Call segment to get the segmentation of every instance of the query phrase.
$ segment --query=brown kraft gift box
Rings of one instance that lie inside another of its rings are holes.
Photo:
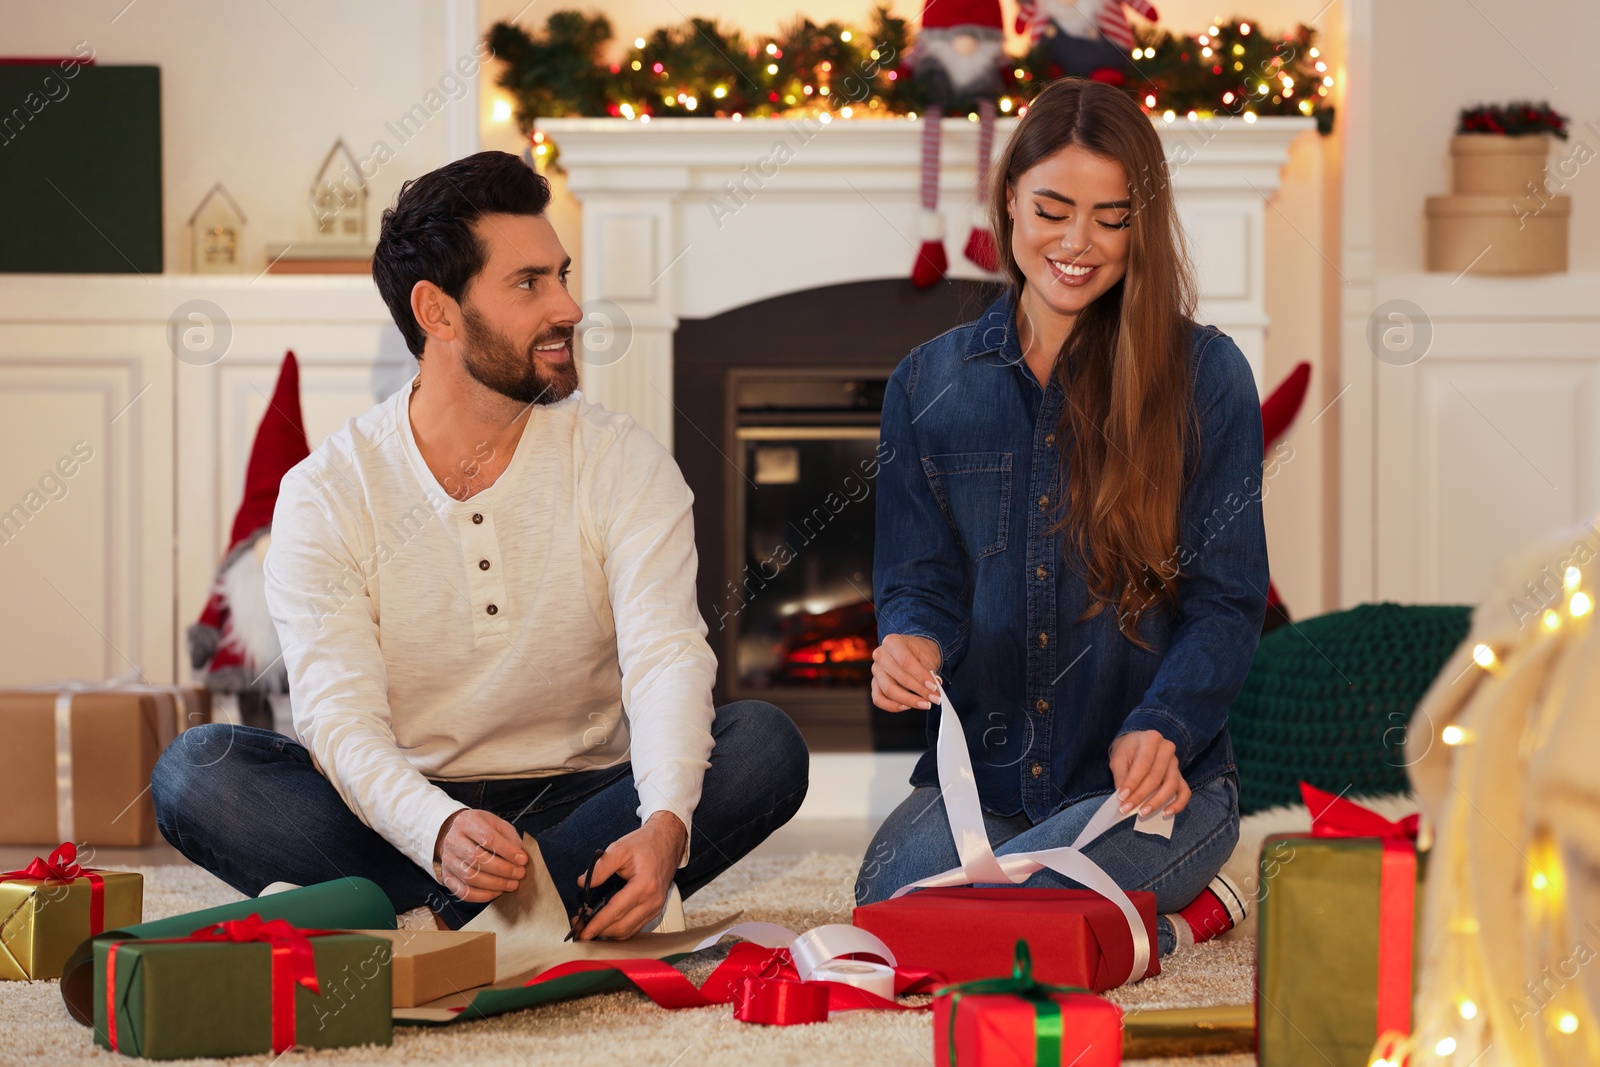
[[[416,1007],[446,996],[489,985],[495,981],[495,938],[493,932],[433,930],[360,930],[355,932],[391,941],[391,963],[393,1008]]]
[[[154,810],[149,788],[154,763],[181,728],[210,717],[209,692],[185,687],[182,700],[171,692],[135,688],[57,689],[0,690],[0,733],[7,751],[8,797],[0,807],[0,844],[55,845],[67,839],[88,847],[150,845],[156,838]],[[68,739],[70,820],[63,820],[58,805],[59,741]],[[70,693],[70,705],[58,736],[58,697]]]

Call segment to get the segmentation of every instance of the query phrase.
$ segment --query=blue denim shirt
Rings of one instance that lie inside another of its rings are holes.
[[[1083,624],[1075,621],[1088,604],[1086,583],[1063,561],[1064,532],[1048,533],[1055,509],[1041,504],[1055,489],[1061,442],[1055,439],[1064,396],[1053,375],[1042,387],[1023,359],[1015,328],[1014,297],[1009,290],[979,318],[919,346],[898,364],[890,378],[883,406],[874,572],[879,638],[894,633],[931,637],[942,649],[941,677],[962,721],[983,806],[994,815],[1025,813],[1036,823],[1071,803],[1113,791],[1108,746],[1123,732],[1154,729],[1174,743],[1184,778],[1193,790],[1236,768],[1225,720],[1253,658],[1266,612],[1268,561],[1262,510],[1263,433],[1253,371],[1235,343],[1214,326],[1194,325],[1191,369],[1200,433],[1200,457],[1182,497],[1177,554],[1180,606],[1176,614],[1153,607],[1141,614],[1139,631],[1156,651],[1144,651],[1118,632],[1115,604]],[[938,718],[929,716],[928,746],[910,778],[913,786],[938,785],[934,748]]]

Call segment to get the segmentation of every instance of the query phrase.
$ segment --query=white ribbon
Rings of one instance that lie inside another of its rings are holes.
[[[941,709],[936,751],[942,799],[961,866],[902,886],[891,895],[891,900],[915,889],[966,885],[982,882],[1019,884],[1042,869],[1049,869],[1096,892],[1118,906],[1127,921],[1133,944],[1133,961],[1125,983],[1144,977],[1151,959],[1150,940],[1142,917],[1127,894],[1103,869],[1080,851],[1123,818],[1135,817],[1135,831],[1171,838],[1173,818],[1155,814],[1148,817],[1119,811],[1121,799],[1114,793],[1108,797],[1070,846],[996,857],[987,835],[965,736],[948,696],[940,685],[937,692]]]
[[[799,935],[781,925],[764,922],[738,923],[707,938],[696,946],[696,951],[713,946],[724,936],[735,936],[767,948],[788,949],[800,979],[805,982],[823,964],[848,955],[865,954],[876,956],[892,967],[897,966],[897,961],[888,946],[873,934],[847,924],[827,924],[813,928]]]
[[[73,785],[72,722],[74,698],[81,693],[114,691],[165,696],[173,701],[172,713],[159,717],[157,740],[161,749],[169,745],[188,720],[190,695],[185,686],[133,682],[124,678],[100,682],[69,681],[22,688],[26,692],[48,692],[54,694],[55,783],[56,789],[57,835],[61,842],[76,841],[76,829]]]

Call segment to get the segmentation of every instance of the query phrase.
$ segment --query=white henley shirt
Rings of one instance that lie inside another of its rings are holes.
[[[689,828],[712,747],[714,658],[696,601],[692,494],[671,454],[630,418],[573,394],[559,403],[533,407],[509,465],[493,485],[462,502],[445,492],[418,451],[409,421],[410,384],[335,433],[283,478],[264,564],[267,602],[284,652],[296,735],[354,814],[431,874],[437,833],[451,813],[466,807],[430,781],[535,777],[610,767],[631,759],[641,821],[668,810]]]

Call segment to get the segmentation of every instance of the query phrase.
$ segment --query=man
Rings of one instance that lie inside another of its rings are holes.
[[[808,751],[791,721],[776,706],[751,700],[712,708],[715,661],[696,602],[692,496],[669,452],[630,419],[583,398],[572,343],[582,312],[567,290],[570,261],[545,214],[549,185],[512,154],[484,151],[407,183],[383,218],[373,277],[419,365],[416,377],[390,399],[348,423],[282,479],[265,566],[267,603],[284,651],[297,738],[220,723],[190,731],[158,763],[152,784],[162,834],[185,855],[248,895],[278,880],[304,885],[353,874],[379,883],[409,923],[461,927],[496,897],[519,888],[531,865],[520,835],[530,833],[576,927],[591,862],[593,895],[607,902],[581,924],[581,938],[623,938],[661,923],[674,889],[688,897],[792,817],[807,791]]]

